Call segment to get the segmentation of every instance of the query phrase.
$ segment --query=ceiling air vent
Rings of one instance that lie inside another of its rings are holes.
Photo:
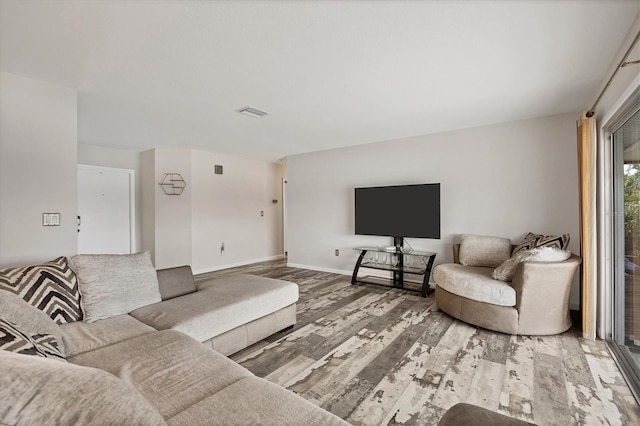
[[[269,115],[269,113],[258,109],[247,106],[239,109],[238,108],[237,112],[248,116],[255,117],[262,117],[268,115]]]

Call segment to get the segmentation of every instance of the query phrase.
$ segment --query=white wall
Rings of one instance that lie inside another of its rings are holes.
[[[78,164],[135,170],[135,206],[136,216],[135,220],[136,238],[136,242],[135,251],[140,251],[142,246],[141,244],[142,226],[141,200],[142,194],[140,180],[141,182],[140,169],[140,153],[133,151],[112,148],[82,143],[78,143]]]
[[[155,150],[155,168],[153,189],[146,188],[155,192],[155,268],[162,268],[192,264],[192,189],[191,168],[191,149],[182,149],[164,148]],[[180,196],[174,195],[170,196],[165,194],[159,183],[165,173],[179,173],[188,184]]]
[[[155,154],[154,150],[148,150],[140,153],[140,185],[141,201],[139,210],[142,217],[141,224],[141,250],[147,250],[150,252],[152,261],[155,266],[155,257],[155,164]]]
[[[285,172],[284,166],[262,161],[250,160],[202,151],[161,148],[143,152],[141,158],[143,229],[143,248],[153,252],[156,268],[162,268],[190,264],[196,273],[205,272],[274,258],[283,254],[281,181]],[[170,172],[181,173],[188,184],[181,196],[166,196],[158,184],[163,174]],[[215,164],[223,166],[224,172],[221,176],[214,173]],[[219,250],[223,241],[225,246],[224,255]]]
[[[283,166],[267,162],[251,160],[200,151],[192,151],[193,214],[192,218],[193,234],[193,269],[200,271],[217,269],[225,265],[243,264],[248,260],[266,260],[283,253],[282,229],[282,205],[280,180],[283,175]],[[222,165],[224,171],[222,175],[213,174],[215,164]],[[220,248],[223,241],[226,246],[222,257]],[[278,200],[276,204],[272,203],[273,199]],[[259,215],[262,210],[265,216]]]
[[[76,184],[77,168],[77,93],[71,89],[7,73],[0,71],[0,266],[13,266],[49,260],[61,255],[75,255],[77,250],[76,212],[77,208]],[[42,216],[44,212],[61,213],[61,227],[42,227]]]
[[[441,240],[408,238],[408,242],[415,248],[438,252],[436,263],[452,262],[452,245],[461,233],[504,236],[517,243],[528,231],[548,234],[571,233],[571,251],[579,253],[578,187],[576,141],[577,112],[552,117],[481,127],[288,157],[287,211],[288,215],[287,240],[289,263],[314,269],[351,272],[358,255],[352,248],[361,245],[389,245],[393,241],[388,237],[362,236],[354,235],[354,187],[419,183],[441,183]],[[572,306],[577,306],[579,294],[576,281],[572,294]],[[334,257],[334,249],[340,249],[341,256]]]

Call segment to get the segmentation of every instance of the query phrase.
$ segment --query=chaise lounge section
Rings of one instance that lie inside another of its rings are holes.
[[[296,284],[286,281],[244,274],[227,276],[211,279],[196,285],[189,265],[157,272],[163,301],[136,309],[129,314],[139,321],[158,330],[174,330],[181,331],[224,355],[230,355],[279,331],[294,325],[296,321],[296,303],[298,299],[298,288]],[[183,289],[178,296],[172,297],[176,292],[171,284]]]

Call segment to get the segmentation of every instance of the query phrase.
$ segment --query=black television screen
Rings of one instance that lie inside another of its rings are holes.
[[[436,239],[440,239],[440,183],[426,184],[355,188],[355,234],[400,237],[410,237]]]

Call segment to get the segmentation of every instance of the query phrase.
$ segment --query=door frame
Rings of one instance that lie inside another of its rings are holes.
[[[282,227],[283,255],[286,259],[288,255],[287,244],[287,220],[286,199],[286,195],[287,193],[286,188],[287,182],[287,178],[282,178]]]
[[[109,167],[96,166],[92,165],[78,164],[77,167],[78,170],[98,171],[106,171],[116,173],[129,174],[129,222],[130,244],[130,253],[135,253],[136,249],[136,215],[135,202],[136,198],[135,193],[135,170]],[[77,185],[76,190],[77,192]]]

